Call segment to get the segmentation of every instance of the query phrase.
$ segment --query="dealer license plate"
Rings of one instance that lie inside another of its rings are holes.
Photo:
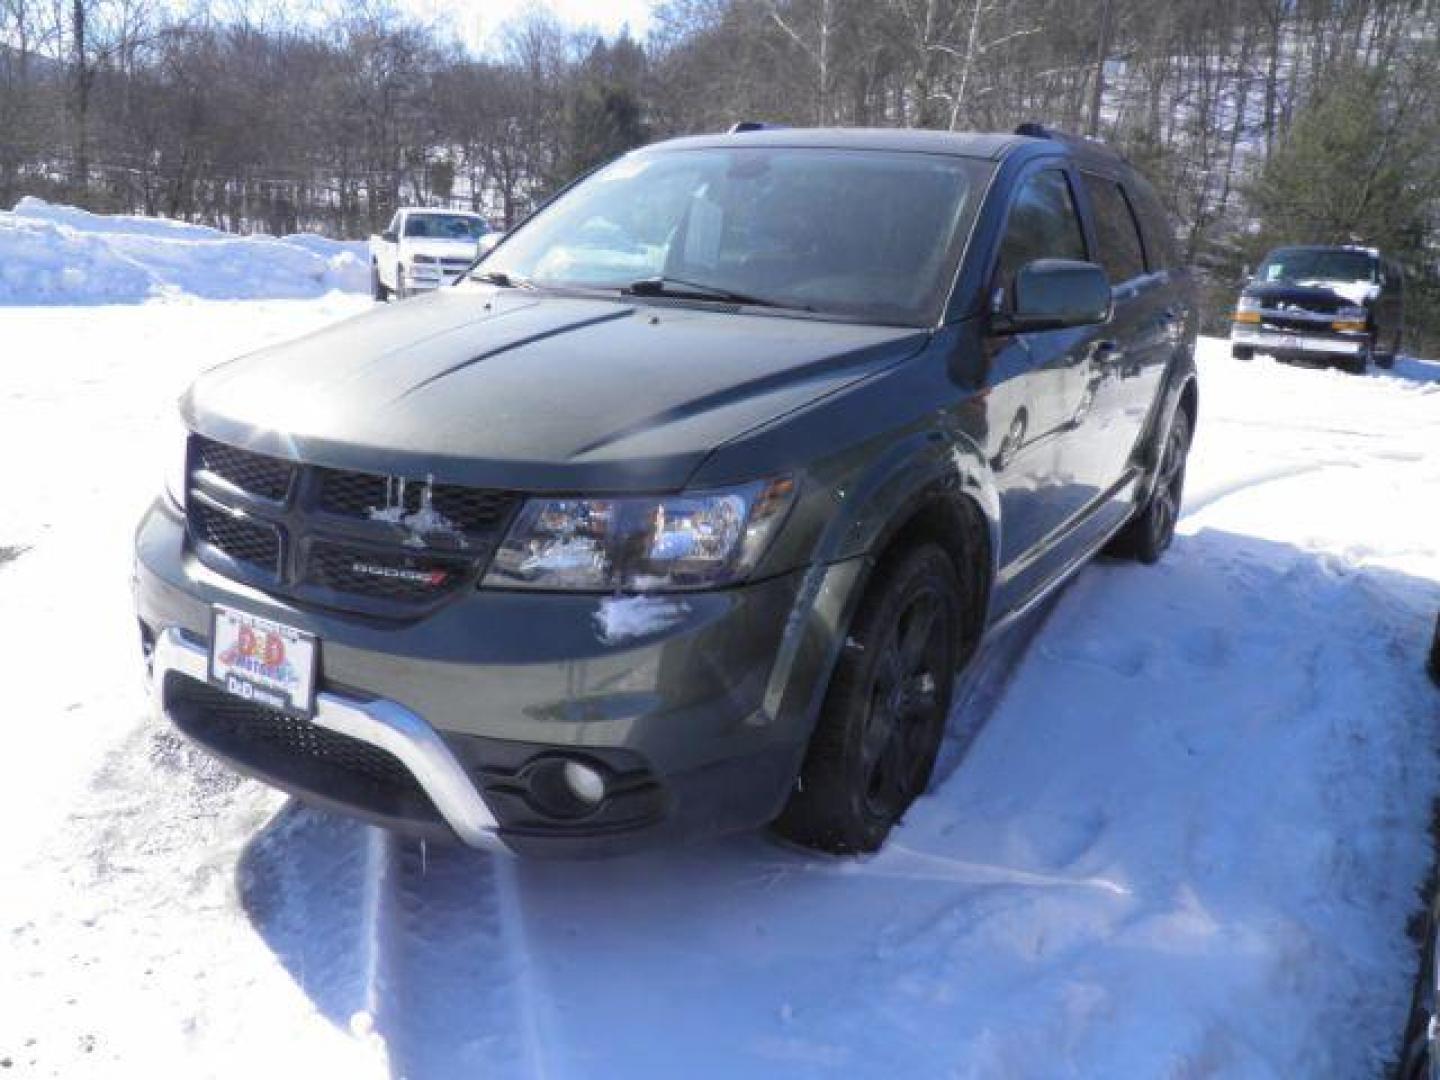
[[[212,684],[231,694],[265,707],[309,718],[313,712],[317,643],[314,636],[273,621],[240,611],[218,606],[213,609],[209,673]]]

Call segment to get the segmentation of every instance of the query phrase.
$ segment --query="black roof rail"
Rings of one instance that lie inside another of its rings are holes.
[[[728,134],[737,134],[757,131],[782,129],[786,126],[756,121],[741,121],[732,125],[728,130]]]

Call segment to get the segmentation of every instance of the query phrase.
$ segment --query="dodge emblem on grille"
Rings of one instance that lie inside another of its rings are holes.
[[[443,570],[428,570],[400,567],[386,566],[360,561],[351,562],[350,570],[358,575],[402,581],[434,588],[438,588],[446,582],[449,576],[448,572]]]

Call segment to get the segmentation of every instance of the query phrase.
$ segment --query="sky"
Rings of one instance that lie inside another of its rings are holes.
[[[626,23],[636,38],[644,36],[648,28],[653,0],[406,0],[407,5],[418,15],[428,18],[448,16],[467,45],[478,51],[485,51],[498,27],[533,4],[548,7],[563,21],[574,26],[592,26],[608,36],[617,33]]]

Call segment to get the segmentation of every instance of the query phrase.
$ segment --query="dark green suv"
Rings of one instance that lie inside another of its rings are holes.
[[[1101,549],[1153,563],[1172,540],[1197,408],[1191,292],[1154,191],[1111,151],[1028,127],[1015,136],[896,131],[757,130],[672,141],[629,154],[573,186],[509,236],[457,285],[211,370],[184,395],[173,475],[138,529],[136,575],[141,635],[160,709],[183,733],[239,768],[307,799],[414,833],[544,854],[583,854],[772,823],[789,838],[842,853],[875,849],[927,784],[950,710],[954,680],[985,636],[1023,615]]]

